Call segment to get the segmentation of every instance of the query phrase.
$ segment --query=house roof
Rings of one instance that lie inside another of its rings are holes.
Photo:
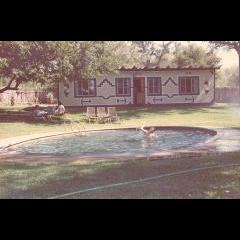
[[[118,70],[123,71],[164,71],[169,70],[167,71],[172,70],[211,70],[220,69],[219,65],[217,68],[216,66],[206,67],[201,66],[199,67],[194,67],[190,66],[186,67],[170,67],[170,66],[163,68],[157,67],[153,68],[147,67],[142,68],[138,68],[135,66],[131,68],[128,68],[122,67]]]

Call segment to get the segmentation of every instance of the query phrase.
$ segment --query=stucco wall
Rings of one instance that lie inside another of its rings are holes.
[[[186,104],[187,103],[211,103],[214,99],[214,72],[210,70],[193,70],[191,71],[172,71],[170,72],[164,71],[160,74],[156,72],[152,72],[152,76],[160,76],[162,81],[162,96],[157,96],[153,97],[151,96],[147,96],[147,91],[145,91],[146,103],[153,104],[163,104],[182,103]],[[178,77],[182,76],[199,76],[199,91],[200,89],[199,95],[179,95]],[[210,90],[207,94],[205,93],[204,84],[207,80],[209,84],[209,90]],[[147,77],[145,80],[145,86],[147,86]]]
[[[59,98],[65,106],[73,106],[116,105],[124,105],[133,104],[133,77],[145,77],[145,104],[170,104],[181,103],[185,104],[202,103],[211,103],[214,99],[214,70],[168,70],[170,71],[164,70],[166,71],[149,71],[121,72],[115,75],[109,75],[101,77],[96,79],[96,97],[74,97],[74,82],[69,82],[69,93],[67,96],[64,92],[64,87],[63,83],[60,83],[59,88]],[[179,95],[178,76],[199,76],[199,95]],[[131,78],[131,97],[116,97],[116,93],[115,80],[116,77],[126,77]],[[162,96],[147,96],[147,77],[154,77],[152,76],[161,77],[162,83]],[[210,92],[206,93],[204,87],[204,82],[208,80]]]

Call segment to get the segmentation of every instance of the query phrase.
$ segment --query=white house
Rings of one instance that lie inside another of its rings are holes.
[[[66,106],[75,106],[79,107],[90,106],[121,106],[126,105],[130,106],[151,105],[171,105],[178,104],[182,105],[189,104],[195,105],[204,104],[212,104],[215,99],[215,70],[218,69],[214,67],[204,68],[205,67],[194,68],[190,67],[186,68],[145,68],[139,69],[135,67],[130,69],[122,68],[120,69],[117,74],[111,74],[93,79],[86,80],[76,79],[75,81],[64,83],[63,82],[59,83],[59,100]]]

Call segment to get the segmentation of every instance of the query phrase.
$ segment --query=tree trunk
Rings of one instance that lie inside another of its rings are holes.
[[[238,53],[239,61],[239,66],[238,64],[239,72],[239,99],[240,97],[240,51],[236,52]]]
[[[20,86],[20,81],[17,81],[15,80],[16,76],[15,74],[11,79],[7,85],[7,86],[4,87],[0,89],[0,93],[2,93],[8,90],[18,90],[19,84]],[[14,87],[11,86],[14,81],[16,82]]]

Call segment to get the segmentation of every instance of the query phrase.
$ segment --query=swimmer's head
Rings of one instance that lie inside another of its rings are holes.
[[[151,127],[148,132],[150,134],[154,133],[156,130],[156,128],[152,127]]]

